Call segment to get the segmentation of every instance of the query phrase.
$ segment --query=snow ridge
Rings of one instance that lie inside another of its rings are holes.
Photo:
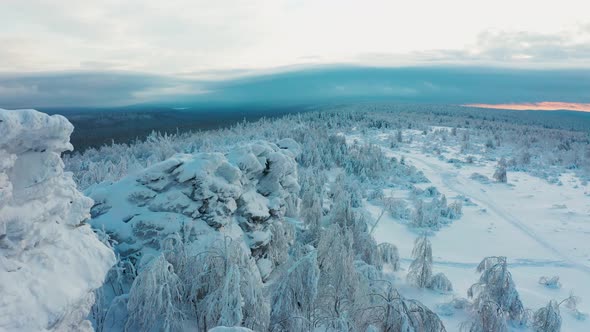
[[[101,286],[106,274],[115,261],[113,251],[101,242],[86,222],[92,201],[77,190],[71,173],[66,173],[60,155],[63,151],[72,150],[69,138],[74,128],[64,117],[57,115],[51,116],[32,110],[11,111],[0,109],[0,330],[52,331],[93,330],[86,318],[94,301],[93,290]]]

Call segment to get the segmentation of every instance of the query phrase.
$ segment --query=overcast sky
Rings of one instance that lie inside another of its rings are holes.
[[[482,80],[476,79],[475,84],[453,81],[454,72],[445,72],[445,79],[434,79],[433,73],[416,72],[401,79],[398,71],[385,71],[387,78],[375,71],[337,72],[331,70],[298,79],[300,86],[292,87],[292,77],[281,73],[327,68],[358,66],[391,67],[426,66],[507,67],[516,71],[524,69],[563,70],[546,74],[543,82],[520,71],[521,88],[529,91],[519,96],[531,96],[538,91],[565,91],[560,101],[590,101],[590,96],[584,92],[573,95],[570,91],[583,91],[590,82],[582,68],[590,69],[590,7],[588,0],[406,0],[48,0],[0,0],[0,107],[75,106],[98,106],[121,105],[187,98],[213,98],[246,100],[251,94],[265,100],[273,84],[263,87],[257,83],[239,83],[239,93],[229,85],[212,85],[210,80],[223,80],[260,75],[277,75],[284,91],[272,90],[281,96],[289,96],[308,85],[327,96],[377,95],[422,99],[436,91],[461,91],[463,96],[485,96],[469,90]],[[573,69],[579,73],[574,83],[570,74],[562,71]],[[501,79],[507,88],[511,81],[509,74]],[[504,90],[490,85],[486,93]],[[479,78],[487,77],[486,71],[478,71]],[[342,74],[349,82],[343,87]],[[563,82],[557,88],[552,82]],[[301,92],[301,98],[312,96]],[[547,85],[539,90],[537,84]]]
[[[150,0],[2,0],[0,15],[0,72],[64,71],[71,70],[127,70],[159,74],[201,76],[207,74],[314,64],[347,63],[369,65],[394,65],[446,63],[507,65],[519,67],[534,66],[590,66],[590,6],[587,0],[485,0],[406,1],[392,0]]]

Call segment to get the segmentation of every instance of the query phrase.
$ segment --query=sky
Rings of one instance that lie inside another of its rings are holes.
[[[58,91],[63,98],[69,96],[68,91],[80,90],[80,74],[90,75],[92,80],[105,73],[117,84],[138,75],[152,79],[141,90],[133,91],[133,98],[119,103],[144,101],[163,96],[209,93],[207,86],[193,81],[229,80],[241,77],[335,65],[386,67],[429,66],[467,66],[542,69],[590,68],[590,5],[587,0],[495,0],[400,1],[396,0],[158,0],[104,0],[90,1],[68,0],[2,0],[0,15],[0,108],[6,98],[39,98],[39,85],[26,84],[35,78],[70,76],[77,84]],[[91,91],[84,91],[86,104],[93,104]]]

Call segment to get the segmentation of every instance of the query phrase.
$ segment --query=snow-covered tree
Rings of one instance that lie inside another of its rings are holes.
[[[172,245],[166,240],[162,246],[166,254],[177,268],[179,276],[184,286],[184,293],[185,305],[191,309],[187,311],[188,318],[196,321],[199,329],[204,330],[220,325],[229,326],[239,325],[258,330],[264,330],[268,328],[270,316],[270,309],[264,297],[262,280],[256,263],[249,253],[238,243],[226,238],[221,245],[214,245],[196,253],[184,242],[175,240]]]
[[[500,256],[485,257],[477,267],[477,271],[481,273],[480,280],[468,289],[468,296],[474,299],[474,304],[478,311],[481,311],[481,307],[492,302],[498,305],[508,316],[511,321],[518,325],[526,324],[527,317],[527,313],[520,299],[510,272],[508,270],[506,257]]]
[[[494,172],[493,177],[497,182],[503,183],[507,183],[507,163],[505,159],[501,158],[498,163]]]
[[[221,326],[237,326],[241,324],[243,318],[242,311],[243,299],[240,290],[240,274],[239,267],[235,264],[230,263],[222,280],[222,285],[213,292],[207,295],[204,307],[204,314],[200,318],[206,327]]]
[[[317,286],[320,275],[320,271],[317,265],[317,253],[314,251],[303,257],[293,264],[279,282],[272,294],[271,303],[271,330],[276,331],[295,331],[312,330],[312,317],[314,305],[318,290]]]
[[[413,261],[409,268],[407,276],[408,282],[413,285],[420,288],[424,288],[428,286],[432,277],[432,249],[431,244],[427,236],[421,236],[416,239],[414,245],[412,252]]]
[[[507,318],[508,314],[494,301],[486,300],[478,303],[478,304],[471,320],[461,324],[461,330],[472,332],[508,332]]]
[[[316,308],[315,319],[316,323],[337,330],[348,329],[350,325],[350,311],[353,307],[359,280],[354,267],[354,263],[353,238],[350,230],[346,228],[342,228],[338,225],[332,225],[322,233],[318,245],[318,265],[321,272],[318,285],[319,293],[315,304]]]
[[[534,313],[533,318],[532,326],[536,332],[559,332],[561,328],[562,319],[560,314],[559,305],[557,302],[552,300],[546,306],[539,309]]]
[[[129,316],[126,326],[126,330],[161,331],[175,331],[180,330],[183,322],[186,317],[183,306],[184,287],[182,282],[174,271],[174,267],[170,264],[162,254],[153,260],[138,276],[134,281],[129,294],[129,299],[127,305]]]
[[[435,313],[418,301],[404,298],[397,290],[389,286],[382,292],[376,292],[370,295],[375,300],[371,307],[365,309],[363,313],[366,322],[371,325],[380,327],[380,331],[393,332],[442,332],[446,331],[445,327],[440,319]]]
[[[379,254],[382,264],[386,264],[390,265],[394,272],[399,269],[399,255],[398,250],[396,246],[392,244],[384,242],[378,245],[378,250]]]

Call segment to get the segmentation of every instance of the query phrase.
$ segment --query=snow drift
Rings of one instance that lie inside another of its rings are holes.
[[[115,262],[113,252],[98,239],[86,222],[93,202],[78,191],[70,173],[64,172],[60,152],[74,149],[68,140],[74,128],[64,117],[57,115],[51,116],[32,110],[11,111],[0,109],[0,330],[24,330],[29,331],[52,330],[92,330],[86,318],[94,300],[93,290],[101,286],[107,272]]]

